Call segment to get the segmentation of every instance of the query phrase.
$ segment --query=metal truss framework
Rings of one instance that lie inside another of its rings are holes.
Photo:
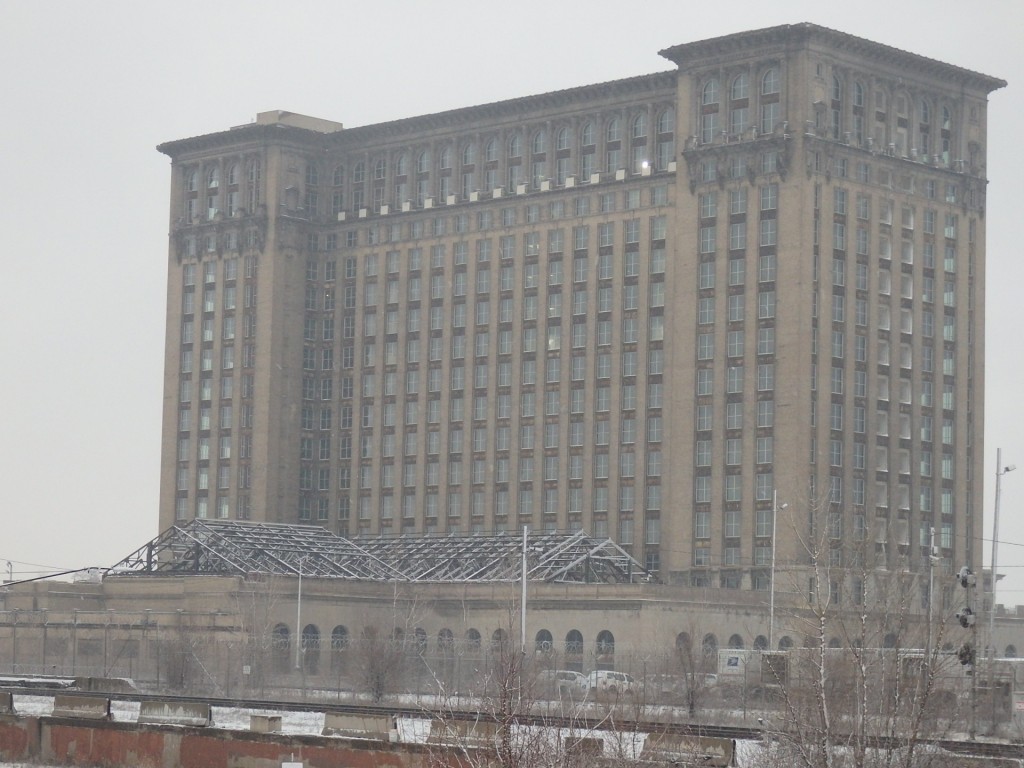
[[[323,527],[196,519],[183,526],[174,526],[109,569],[111,575],[219,574],[246,575],[254,573],[378,581],[427,582],[513,582],[522,577],[523,538],[500,534],[485,536],[408,536],[351,540],[335,535]],[[584,533],[528,533],[526,545],[527,578],[532,581],[571,583],[624,583],[653,581],[654,577],[611,539],[593,539]]]

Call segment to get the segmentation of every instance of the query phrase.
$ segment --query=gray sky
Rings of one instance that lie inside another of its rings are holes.
[[[1020,471],[1004,477],[999,560],[1009,577],[1000,590],[999,602],[1024,604],[1024,366],[1023,253],[1012,232],[1024,171],[1024,99],[1024,3],[1014,0],[804,1],[693,3],[676,0],[487,3],[450,0],[438,2],[178,1],[170,2],[0,0],[0,254],[0,350],[3,417],[0,429],[0,568],[10,559],[19,578],[44,570],[112,564],[156,535],[170,162],[153,148],[162,141],[209,133],[251,121],[259,110],[284,109],[343,122],[350,127],[669,69],[657,51],[672,45],[777,24],[810,21],[1011,81],[990,99],[989,163],[985,539],[991,538],[996,446]]]

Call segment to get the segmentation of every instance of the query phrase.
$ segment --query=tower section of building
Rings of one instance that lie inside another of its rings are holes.
[[[683,581],[702,586],[769,588],[773,557],[783,569],[818,561],[830,574],[833,599],[863,594],[862,573],[873,568],[920,570],[925,566],[932,527],[944,568],[963,562],[980,566],[983,398],[985,145],[987,95],[1003,81],[805,23],[672,47],[662,54],[679,64],[679,120],[685,171],[677,198],[678,242],[697,252],[675,296],[688,296],[693,311],[679,319],[673,378],[691,384],[694,419],[688,437],[677,442],[691,447],[672,498],[693,500],[692,526],[694,555]]]

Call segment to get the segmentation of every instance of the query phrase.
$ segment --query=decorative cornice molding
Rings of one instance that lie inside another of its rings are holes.
[[[982,90],[987,93],[1007,85],[1006,81],[886,45],[811,23],[782,25],[673,46],[658,52],[682,69],[698,64],[700,60],[729,54],[753,52],[760,48],[776,47],[784,50],[799,46],[804,47],[815,44],[831,47],[882,63],[898,66],[906,71],[943,79]]]

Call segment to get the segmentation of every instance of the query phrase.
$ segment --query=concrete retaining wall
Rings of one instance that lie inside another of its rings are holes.
[[[158,768],[169,765],[198,766],[205,768],[279,768],[283,763],[294,762],[309,768],[425,768],[438,764],[430,758],[437,750],[414,744],[394,744],[364,739],[347,740],[314,736],[291,736],[187,727],[172,727],[101,720],[77,720],[0,716],[0,762],[36,762],[65,766],[107,766],[125,768]]]
[[[205,703],[193,703],[150,701],[142,701],[137,722],[143,724],[185,725],[196,727],[207,727],[213,724],[211,709],[210,705]]]
[[[110,719],[110,699],[103,697],[93,697],[66,695],[56,695],[51,716],[61,718],[86,719]]]
[[[397,740],[397,726],[393,717],[388,715],[358,715],[339,713],[325,713],[325,725],[321,733],[326,736],[353,736],[363,738],[379,739],[385,741]]]

